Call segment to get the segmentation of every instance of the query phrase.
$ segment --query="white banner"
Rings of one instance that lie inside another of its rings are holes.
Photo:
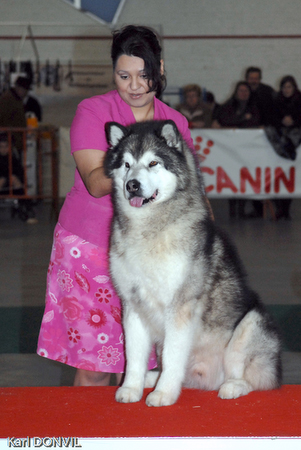
[[[295,161],[285,159],[277,155],[267,139],[262,129],[251,130],[241,129],[222,130],[208,129],[196,129],[191,131],[203,174],[207,193],[209,197],[240,198],[244,197],[253,198],[268,198],[301,197],[301,156],[297,152],[297,157]]]

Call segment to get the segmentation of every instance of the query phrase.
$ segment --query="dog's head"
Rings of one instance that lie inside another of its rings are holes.
[[[185,188],[186,179],[184,175],[186,163],[183,140],[174,122],[170,120],[166,121],[157,121],[141,122],[125,127],[115,122],[106,123],[106,135],[110,147],[105,157],[105,171],[107,176],[113,179],[115,190],[119,196],[123,192],[123,197],[130,206],[140,208],[163,202],[170,199],[177,191]]]

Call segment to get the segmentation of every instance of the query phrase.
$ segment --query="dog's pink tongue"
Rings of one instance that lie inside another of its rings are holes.
[[[144,199],[145,198],[139,197],[134,197],[130,199],[130,202],[131,206],[135,207],[139,207],[138,208],[142,206]]]

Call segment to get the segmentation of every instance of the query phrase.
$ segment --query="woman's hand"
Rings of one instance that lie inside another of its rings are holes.
[[[216,120],[215,119],[212,123],[212,126],[211,127],[215,129],[220,129],[222,128],[218,121]]]
[[[294,122],[291,116],[287,115],[289,116],[285,116],[282,120],[282,124],[287,127],[293,126],[294,124]]]
[[[86,187],[89,193],[94,197],[99,198],[111,193],[112,187],[112,180],[106,177],[104,171],[104,166],[105,152],[100,150],[92,149],[86,149],[84,150],[75,151],[73,154],[77,168]]]

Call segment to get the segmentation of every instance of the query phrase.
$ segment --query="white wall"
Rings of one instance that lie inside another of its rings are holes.
[[[234,83],[243,77],[245,69],[251,64],[262,67],[264,81],[278,89],[280,77],[289,73],[293,74],[301,84],[300,64],[301,48],[301,39],[222,39],[196,39],[174,40],[164,39],[164,53],[169,86],[183,85],[189,82],[196,82],[215,93],[219,101],[223,101],[231,93]],[[143,7],[138,8],[139,0],[127,0],[120,19],[119,24],[131,22],[144,23],[157,23],[159,18],[165,36],[224,35],[300,35],[301,13],[301,0],[175,0],[171,2],[167,0],[153,0],[143,3]]]
[[[274,35],[300,35],[301,11],[300,0],[158,0],[127,0],[119,18],[117,27],[130,23],[150,25],[161,31],[166,38],[163,42],[165,63],[169,87],[179,87],[190,82],[195,82],[215,93],[218,101],[224,101],[232,91],[234,83],[243,77],[244,71],[248,65],[260,66],[263,71],[263,81],[277,88],[281,77],[287,74],[293,74],[301,86],[300,62],[301,40],[296,37],[291,39],[229,39],[223,38],[213,39],[209,36]],[[61,0],[0,0],[0,35],[21,35],[26,23],[31,23],[35,35],[111,35],[110,28],[97,22],[76,10]],[[55,63],[58,58],[65,63],[69,60],[85,63],[100,63],[107,64],[110,60],[109,53],[110,41],[50,40],[36,40],[42,63],[47,59]],[[84,96],[93,95],[100,91],[92,89],[82,95],[75,92],[72,99],[67,100],[65,92],[56,93],[49,91],[41,97],[46,114],[45,120],[66,126],[71,122],[74,112],[74,105]],[[0,56],[3,61],[15,57],[20,47],[20,40],[0,40]],[[33,58],[34,54],[28,40],[23,46],[22,59]],[[208,39],[169,39],[173,36],[208,36]],[[21,22],[23,26],[7,25],[12,22]],[[41,26],[41,22],[50,24]]]

